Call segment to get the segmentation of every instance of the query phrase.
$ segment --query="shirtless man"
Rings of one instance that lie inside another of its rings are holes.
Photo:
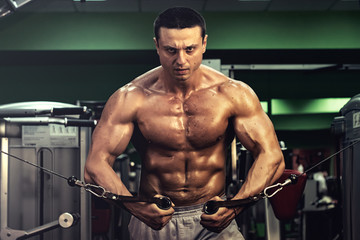
[[[140,76],[114,93],[108,100],[98,125],[94,131],[92,144],[86,164],[85,180],[102,186],[109,191],[119,195],[131,195],[112,168],[114,161],[126,148],[130,140],[134,144],[142,159],[142,168],[139,195],[144,197],[165,196],[169,197],[174,205],[168,210],[159,209],[155,204],[143,203],[123,203],[133,216],[129,226],[130,234],[135,239],[190,239],[199,239],[211,236],[215,239],[242,239],[241,235],[237,230],[234,218],[242,209],[220,208],[216,214],[208,215],[201,212],[202,205],[209,200],[222,200],[225,192],[225,168],[227,147],[235,135],[246,148],[252,152],[255,161],[243,186],[233,199],[243,199],[257,194],[276,180],[284,171],[284,161],[272,123],[264,112],[255,93],[244,83],[230,79],[222,74],[208,67],[201,65],[203,54],[206,50],[207,38],[205,31],[205,23],[201,15],[190,8],[171,8],[159,15],[154,24],[155,30],[154,42],[162,65]],[[189,211],[193,215],[189,221]]]

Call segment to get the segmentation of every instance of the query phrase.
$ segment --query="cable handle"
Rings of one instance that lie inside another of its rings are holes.
[[[222,201],[210,200],[205,203],[203,207],[203,212],[206,214],[211,215],[216,213],[220,207],[234,208],[237,207],[243,207],[245,208],[251,206],[259,201],[265,197],[262,193],[257,194],[257,195],[243,199],[228,200]]]
[[[144,198],[131,196],[119,195],[112,193],[101,186],[92,184],[86,184],[82,182],[75,177],[73,176],[72,176],[67,179],[69,185],[72,186],[76,186],[81,187],[95,196],[101,198],[123,203],[124,202],[142,202],[153,203],[157,205],[160,209],[165,210],[169,210],[172,205],[170,198],[165,196],[148,198]]]

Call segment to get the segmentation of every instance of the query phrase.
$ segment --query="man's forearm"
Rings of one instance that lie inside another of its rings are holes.
[[[234,198],[235,199],[242,199],[255,196],[264,190],[268,186],[274,182],[280,177],[284,170],[285,165],[282,153],[281,154],[281,150],[280,153],[275,153],[270,156],[272,160],[271,163],[265,159],[269,159],[269,155],[259,155],[254,162],[253,166],[249,170],[246,180],[241,188]]]
[[[90,183],[96,184],[106,189],[106,191],[119,195],[131,196],[131,194],[118,176],[111,167],[112,166],[107,165],[103,166],[87,166],[85,170],[85,182]]]

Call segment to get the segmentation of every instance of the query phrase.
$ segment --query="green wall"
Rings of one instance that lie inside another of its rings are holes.
[[[360,48],[360,15],[358,11],[351,12],[276,12],[204,13],[208,27],[209,41],[208,45],[209,49],[349,49]],[[146,50],[153,49],[152,36],[153,38],[152,24],[156,15],[152,13],[27,13],[17,12],[16,14],[0,19],[0,50],[137,50],[141,49]]]
[[[104,101],[117,89],[145,71],[149,70],[152,66],[145,65],[123,64],[108,64],[94,65],[88,64],[70,65],[53,65],[41,66],[37,65],[9,66],[0,66],[1,80],[1,85],[0,104],[27,101],[53,101],[70,103],[74,104],[78,100],[91,100]]]
[[[106,100],[114,91],[140,74],[159,64],[152,40],[153,35],[152,23],[157,14],[151,13],[27,13],[17,12],[13,15],[0,19],[0,104],[25,101],[55,101],[73,103],[77,100]],[[252,12],[230,13],[205,13],[209,33],[208,49],[204,57],[213,58],[220,58],[223,64],[239,63],[244,64],[265,63],[269,64],[306,63],[360,63],[360,15],[358,11],[351,12]],[[262,100],[280,99],[284,100],[350,97],[360,92],[360,70],[350,71],[332,69],[319,71],[243,71],[234,76],[252,86]],[[336,113],[302,114],[290,113],[279,115],[270,115],[282,139],[288,140],[290,135],[294,138],[297,133],[302,140],[305,131],[319,131],[316,135],[329,141],[328,127]],[[298,131],[294,133],[289,135],[289,131]],[[315,142],[309,142],[313,147]]]

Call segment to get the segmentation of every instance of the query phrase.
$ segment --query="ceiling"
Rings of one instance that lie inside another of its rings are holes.
[[[18,11],[27,12],[154,12],[158,13],[168,7],[175,6],[188,6],[202,12],[209,12],[264,11],[360,11],[360,0],[101,0],[86,0],[86,2],[80,2],[81,0],[29,0],[11,0],[19,6]]]

